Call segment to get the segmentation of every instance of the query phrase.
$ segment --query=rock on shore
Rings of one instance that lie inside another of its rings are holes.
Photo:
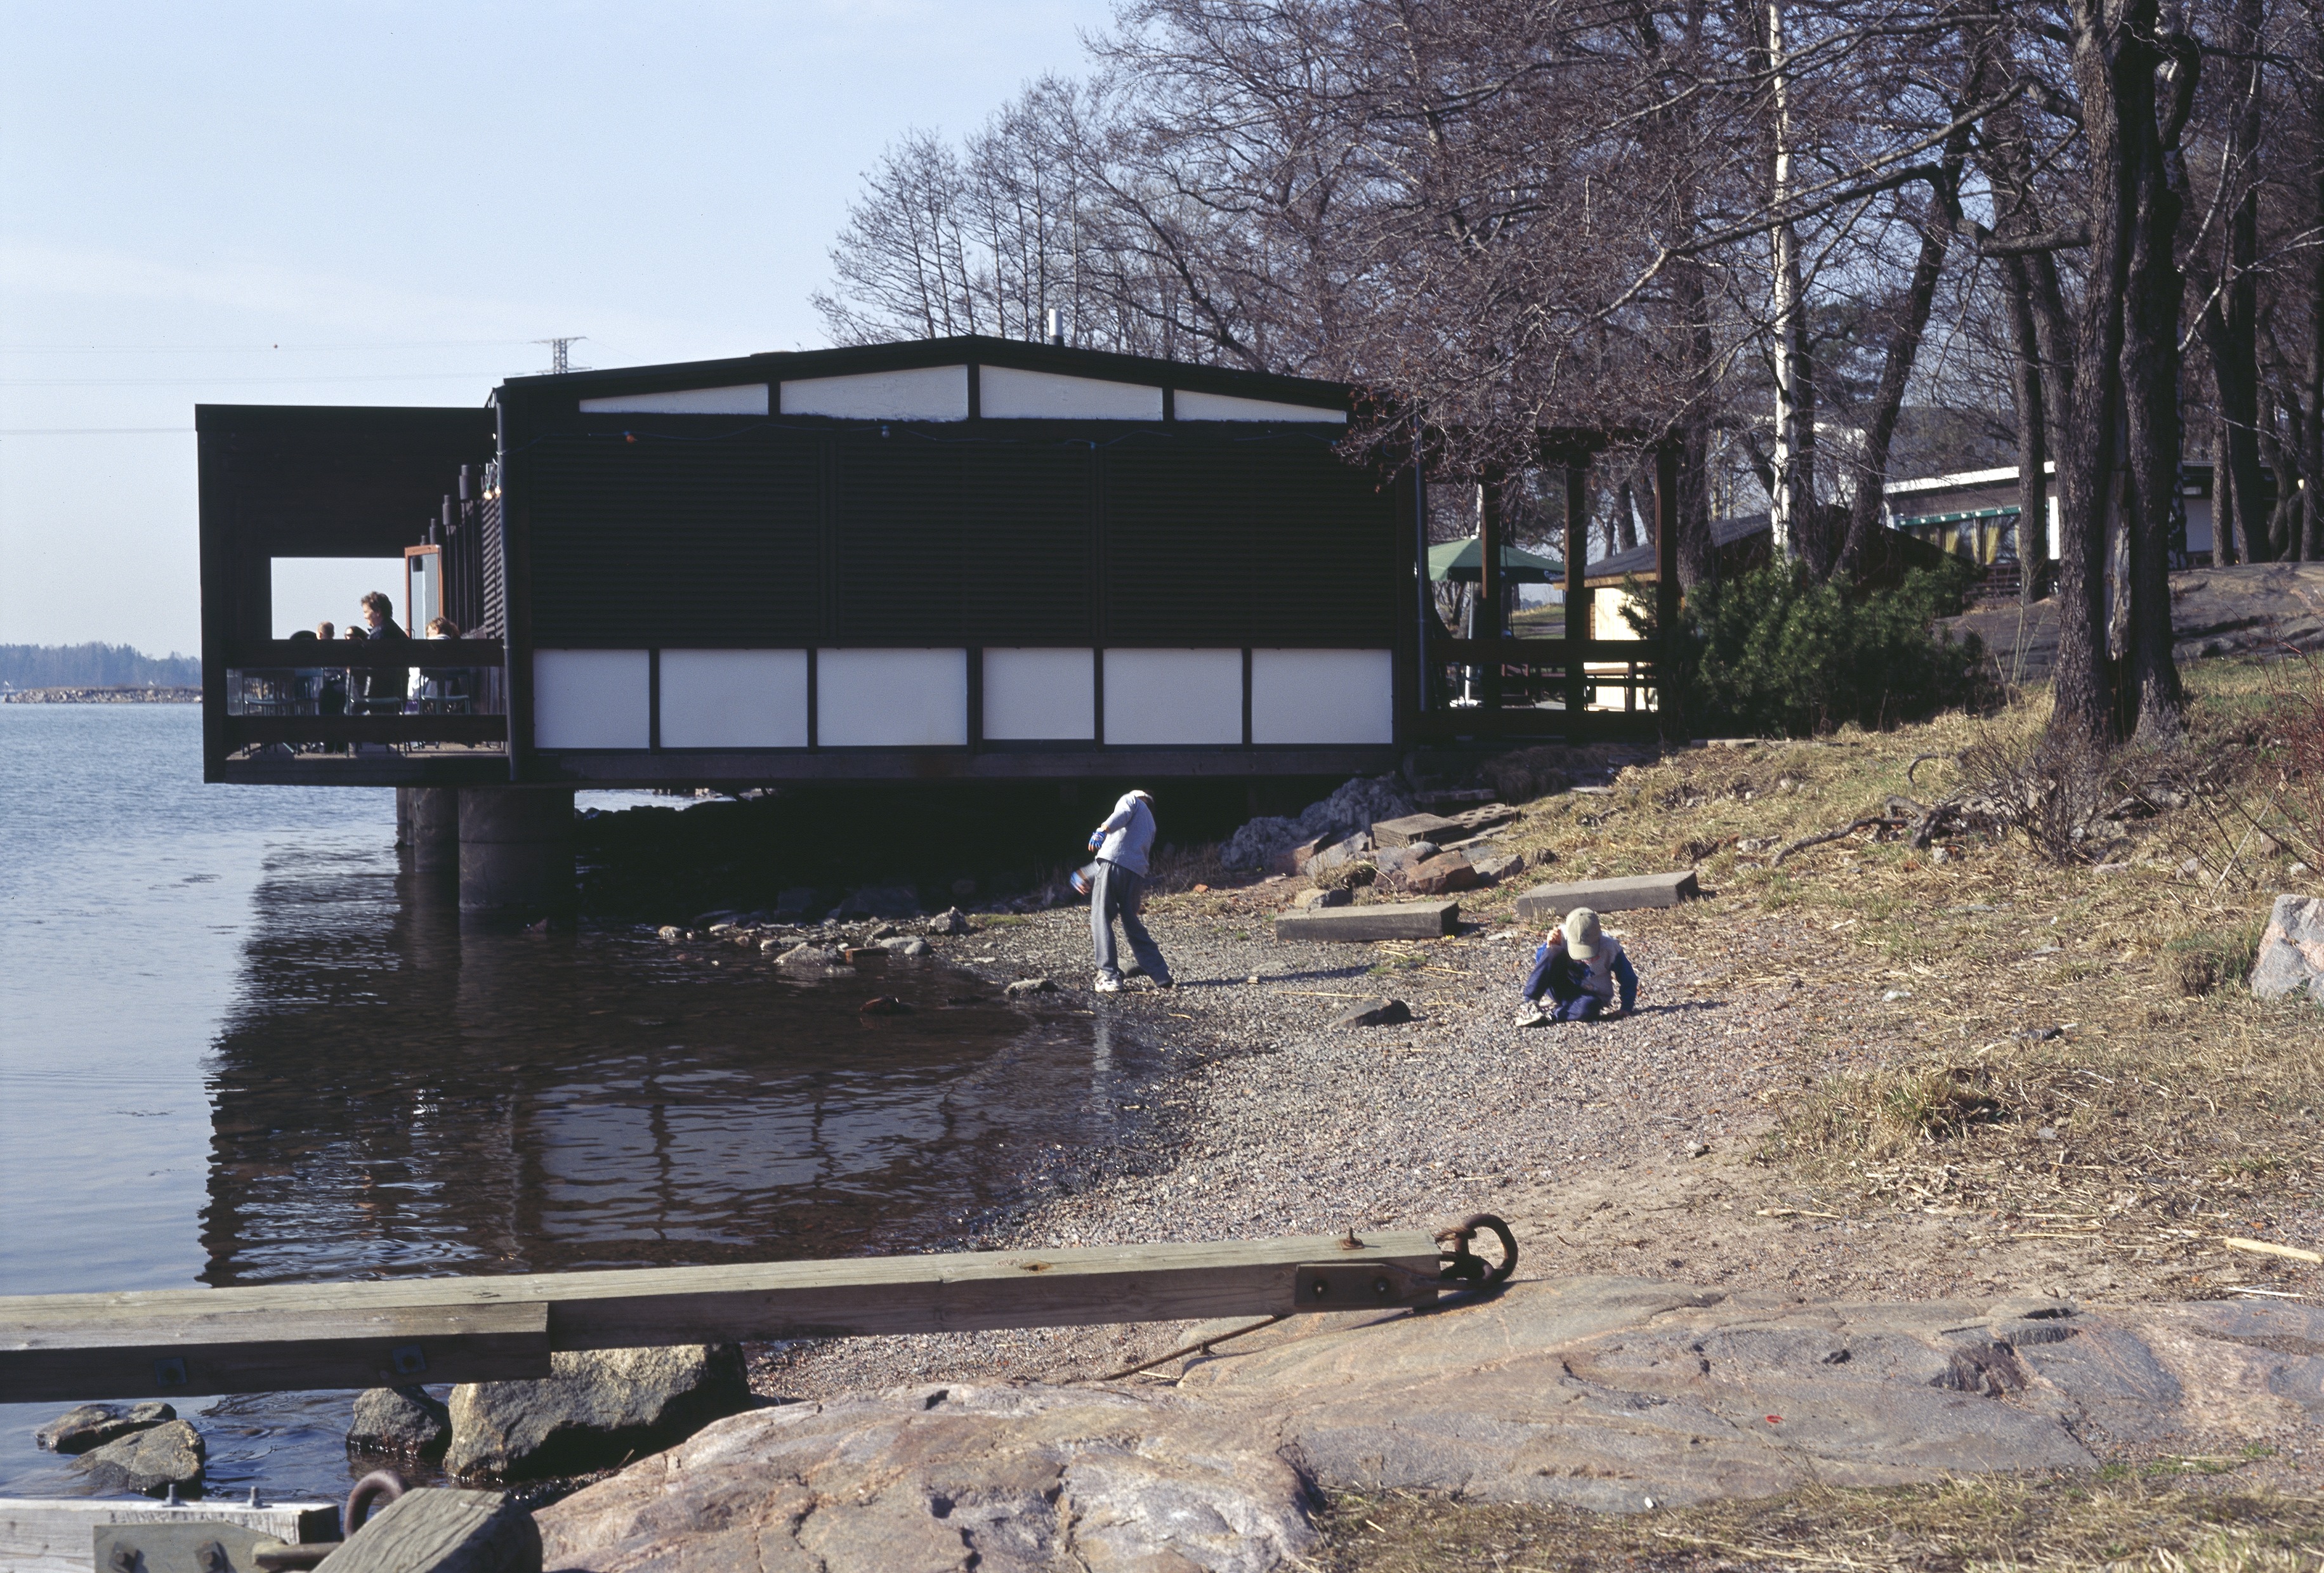
[[[454,1389],[448,1407],[452,1435],[443,1467],[454,1476],[511,1480],[535,1479],[606,1467],[672,1445],[712,1421],[753,1404],[739,1346],[722,1344],[555,1353],[549,1379],[464,1384]]]
[[[1101,1568],[1114,1573],[1267,1573],[1314,1542],[1297,1471],[1254,1443],[1241,1417],[1170,1399],[1086,1389],[960,1386],[916,1389],[884,1397],[782,1406],[726,1420],[677,1449],[540,1512],[546,1566],[562,1569],[715,1573],[737,1568],[828,1569],[828,1573],[973,1567],[982,1573]]]
[[[161,1496],[171,1485],[186,1490],[200,1484],[206,1467],[206,1445],[199,1432],[185,1420],[171,1420],[157,1426],[134,1432],[85,1454],[82,1464],[105,1487]]]
[[[177,1418],[175,1408],[165,1403],[149,1402],[128,1406],[99,1403],[79,1405],[56,1417],[34,1431],[35,1444],[42,1449],[68,1455],[82,1454],[137,1431],[152,1429]]]
[[[357,1395],[346,1443],[349,1453],[429,1460],[441,1458],[449,1444],[452,1428],[447,1406],[417,1386],[370,1389]]]

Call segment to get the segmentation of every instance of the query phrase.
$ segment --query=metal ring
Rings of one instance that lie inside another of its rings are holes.
[[[350,1540],[368,1518],[375,1501],[383,1505],[400,1498],[408,1488],[401,1476],[393,1470],[383,1469],[367,1474],[358,1480],[349,1493],[342,1514],[342,1540]]]
[[[1440,1279],[1480,1288],[1497,1286],[1510,1278],[1518,1259],[1518,1248],[1508,1223],[1495,1215],[1478,1213],[1456,1227],[1440,1231],[1434,1237],[1440,1245],[1449,1241],[1452,1246],[1450,1259],[1440,1269]],[[1503,1257],[1499,1265],[1490,1265],[1470,1250],[1470,1243],[1480,1228],[1493,1232],[1502,1246]]]

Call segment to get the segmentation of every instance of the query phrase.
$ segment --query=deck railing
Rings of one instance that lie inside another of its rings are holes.
[[[1652,726],[1659,704],[1655,646],[1641,640],[1507,638],[1500,639],[1431,639],[1426,669],[1431,692],[1425,697],[1423,731],[1431,737],[1474,736],[1482,738],[1575,737]]]
[[[226,673],[226,734],[229,757],[268,751],[324,755],[372,751],[505,751],[507,734],[506,682],[502,642],[492,638],[383,642],[281,640],[242,646],[233,652]]]

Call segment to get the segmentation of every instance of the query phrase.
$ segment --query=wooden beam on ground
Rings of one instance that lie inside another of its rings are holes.
[[[1671,873],[1537,886],[1520,894],[1515,906],[1520,921],[1553,921],[1578,906],[1601,913],[1674,906],[1702,895],[1695,875],[1691,869]]]
[[[0,1298],[0,1402],[68,1402],[547,1376],[550,1351],[1273,1315],[1320,1309],[1299,1295],[1297,1269],[1312,1264],[1385,1264],[1402,1267],[1388,1306],[1431,1302],[1438,1252],[1429,1235],[1367,1231],[1353,1243],[1328,1237],[479,1277],[461,1277]]]
[[[1459,921],[1459,903],[1451,899],[1321,908],[1280,914],[1275,920],[1275,936],[1279,940],[1368,941],[1430,939],[1456,933]]]

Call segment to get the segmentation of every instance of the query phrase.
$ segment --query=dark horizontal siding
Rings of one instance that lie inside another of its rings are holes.
[[[954,645],[963,642],[965,482],[962,449],[917,437],[854,433],[835,439],[835,614],[837,639],[853,644]]]
[[[614,647],[759,644],[1309,646],[1380,647],[1393,642],[1400,564],[1390,505],[1368,474],[1349,467],[1311,433],[1140,430],[1136,436],[1011,442],[890,423],[889,429],[785,430],[770,425],[686,439],[677,431],[549,434],[521,448],[512,484],[529,508],[533,644]]]
[[[533,642],[537,647],[800,643],[815,638],[822,616],[818,445],[812,439],[773,440],[752,434],[714,442],[625,441],[617,435],[548,437],[523,455],[523,479],[530,511]]]
[[[1021,643],[1033,630],[1047,642],[1093,642],[1096,636],[1095,519],[1093,508],[1093,458],[1086,446],[970,449],[966,463],[967,501],[964,516],[968,533],[964,568],[965,631],[972,643],[1002,646]]]

